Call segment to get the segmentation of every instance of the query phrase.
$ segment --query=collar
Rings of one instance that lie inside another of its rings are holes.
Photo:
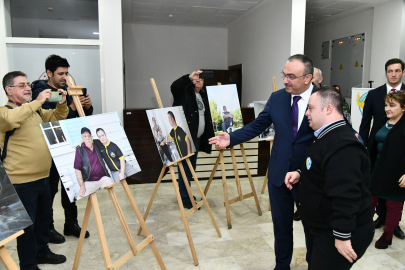
[[[387,89],[387,93],[388,93],[393,89],[397,90],[395,91],[401,90],[402,82],[400,82],[395,88],[390,86],[387,82],[386,85]]]
[[[110,141],[109,140],[107,144],[102,144],[106,147],[108,147],[110,145]]]
[[[178,124],[174,129],[175,131],[178,127]]]
[[[320,128],[314,132],[315,138],[316,136],[318,140],[319,139],[325,135],[325,134],[334,129],[340,126],[346,125],[346,123],[344,119],[340,119],[327,124]]]
[[[86,142],[83,142],[83,146],[91,151],[93,151],[95,146],[94,147],[94,142],[92,142],[93,148],[93,150],[92,150],[88,147],[87,146],[85,143]]]
[[[313,89],[314,87],[315,86],[311,83],[309,88],[304,92],[299,95],[291,95],[291,100],[293,100],[293,97],[297,96],[301,96],[301,100],[306,101],[304,102],[308,103],[310,97]]]
[[[22,106],[24,104],[14,101],[13,101],[9,99],[8,102],[14,104],[18,106]]]

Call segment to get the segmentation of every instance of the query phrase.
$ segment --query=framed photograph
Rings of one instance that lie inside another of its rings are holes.
[[[117,112],[108,113],[40,124],[45,139],[70,201],[75,201],[123,179],[141,171],[138,163],[128,140]]]
[[[229,85],[207,86],[207,91],[210,108],[210,111],[215,134],[216,137],[220,132],[225,132],[230,133],[235,131],[243,127],[243,121],[240,106],[236,85],[234,83]]]
[[[275,132],[274,125],[273,123],[272,125],[267,128],[264,132],[259,135],[258,140],[261,141],[270,139],[274,139]],[[254,109],[255,117],[256,119],[259,115],[264,109],[266,105],[267,101],[254,101]]]
[[[167,165],[188,155],[195,152],[195,146],[189,130],[182,106],[175,106],[177,107],[161,108],[162,109],[147,110],[147,115],[155,142],[164,166]]]
[[[0,161],[0,242],[11,236],[19,231],[24,229],[32,224],[32,222],[22,203],[9,178],[2,163]]]

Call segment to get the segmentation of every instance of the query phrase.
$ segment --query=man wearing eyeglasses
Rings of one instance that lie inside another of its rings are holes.
[[[385,65],[385,74],[387,82],[379,87],[369,91],[364,103],[363,112],[359,133],[363,140],[366,147],[368,146],[371,122],[377,123],[386,117],[385,109],[385,95],[392,91],[405,90],[405,84],[402,83],[402,79],[405,74],[404,63],[401,59],[394,58],[387,61]],[[377,209],[378,218],[375,221],[375,228],[379,228],[385,224],[386,214],[386,207],[384,199],[379,199]],[[400,239],[405,239],[405,234],[398,225],[394,231],[394,236]],[[374,132],[375,125],[373,125],[370,132]]]
[[[275,240],[275,248],[276,264],[275,269],[279,270],[290,269],[293,250],[293,223],[294,205],[298,200],[298,182],[290,191],[284,184],[284,178],[287,172],[296,170],[305,160],[307,150],[315,138],[312,130],[309,126],[308,119],[305,113],[312,90],[314,86],[311,82],[313,75],[313,64],[311,59],[304,55],[298,54],[289,57],[281,74],[285,88],[272,93],[263,111],[255,120],[242,128],[230,134],[222,133],[210,139],[211,144],[215,143],[218,147],[231,147],[256,137],[273,124],[276,131],[268,167],[268,185]],[[312,250],[312,238],[306,225],[304,225],[307,249],[306,260],[310,265]]]
[[[68,108],[66,102],[66,91],[61,89],[57,91],[62,93],[62,101],[58,102],[54,110],[45,110],[41,108],[42,104],[50,99],[52,90],[48,89],[41,92],[32,102],[31,89],[25,74],[19,71],[14,71],[5,75],[2,82],[4,89],[9,100],[5,107],[0,107],[0,147],[4,149],[5,136],[6,132],[14,130],[14,134],[9,137],[6,156],[3,161],[3,165],[33,224],[25,229],[23,234],[17,238],[17,250],[20,262],[20,269],[25,270],[39,269],[37,264],[59,264],[66,261],[66,257],[52,253],[48,246],[49,238],[49,225],[52,215],[49,185],[49,169],[52,163],[52,159],[40,128],[41,123],[61,120],[66,118],[68,114]]]
[[[58,89],[67,90],[66,77],[69,76],[68,69],[70,66],[67,60],[57,55],[51,55],[46,59],[45,66],[48,80],[38,80],[33,82],[33,98],[36,98],[40,93],[46,89],[50,89],[53,91],[58,91]],[[65,217],[64,234],[68,236],[72,235],[79,238],[81,230],[77,220],[78,214],[77,206],[75,202],[70,202],[69,198],[64,188],[61,188],[61,204],[64,209]],[[51,198],[52,206],[56,194],[58,191],[58,186],[60,179],[58,172],[54,163],[52,161],[52,165],[50,168],[50,180]],[[53,218],[52,219],[49,226],[50,232],[50,243],[58,244],[65,242],[65,237],[55,230]],[[85,115],[92,115],[93,111],[92,102],[88,94],[85,96],[80,96],[80,100],[82,104]],[[75,104],[71,96],[67,95],[67,103],[69,110],[68,119],[79,117]],[[54,109],[56,105],[55,103],[45,102],[42,106],[43,109]],[[88,238],[90,234],[86,230],[85,238]]]

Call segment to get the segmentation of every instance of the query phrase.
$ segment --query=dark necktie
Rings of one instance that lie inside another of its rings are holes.
[[[299,116],[298,102],[301,98],[301,96],[295,96],[293,97],[292,112],[292,118],[293,132],[293,136],[295,137],[297,133],[298,129],[298,114]]]
[[[390,90],[392,91],[390,92],[395,92],[397,90],[394,88]]]

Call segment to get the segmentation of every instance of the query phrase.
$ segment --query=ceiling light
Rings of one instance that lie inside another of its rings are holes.
[[[169,17],[172,18],[173,16],[173,14],[169,14]]]
[[[93,32],[94,35],[99,35],[99,32]]]
[[[48,11],[51,12],[53,11],[53,8],[52,7],[48,7]]]

